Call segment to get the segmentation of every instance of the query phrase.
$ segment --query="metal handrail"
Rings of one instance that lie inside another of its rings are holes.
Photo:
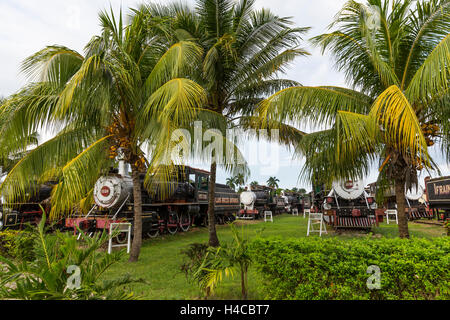
[[[130,196],[130,192],[124,201],[115,214],[112,219],[113,220],[117,219],[116,218],[116,217],[125,204],[128,200]]]

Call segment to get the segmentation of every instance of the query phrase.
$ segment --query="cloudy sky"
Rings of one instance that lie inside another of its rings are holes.
[[[63,45],[82,52],[84,46],[94,34],[98,34],[100,30],[97,15],[100,10],[109,9],[110,4],[116,12],[122,6],[125,12],[130,7],[134,7],[143,1],[131,0],[11,0],[0,0],[0,96],[6,97],[19,89],[26,84],[26,80],[20,73],[20,64],[27,57],[48,45]],[[311,31],[307,34],[306,39],[325,32],[333,17],[347,0],[256,0],[256,7],[263,7],[268,8],[278,15],[291,17],[297,25],[302,27],[307,26],[312,27]],[[244,150],[244,154],[252,155],[255,151],[255,145],[260,154],[267,153],[266,162],[251,166],[252,175],[248,181],[256,180],[263,184],[270,176],[276,176],[281,180],[280,187],[289,188],[296,186],[310,188],[307,184],[298,181],[298,175],[302,166],[302,161],[297,160],[293,161],[290,153],[282,148],[277,149],[274,145],[268,146],[262,143],[248,143]],[[325,85],[346,86],[343,75],[334,70],[332,60],[315,49],[305,42],[304,46],[312,55],[306,58],[299,58],[292,66],[288,72],[287,77],[306,85]],[[218,177],[218,182],[224,182],[227,177],[227,173],[220,171]],[[445,174],[450,172],[449,165],[442,162],[441,169]],[[366,179],[370,182],[376,179],[376,170]],[[196,0],[187,0],[188,4],[194,5]],[[279,165],[274,167],[275,160]]]

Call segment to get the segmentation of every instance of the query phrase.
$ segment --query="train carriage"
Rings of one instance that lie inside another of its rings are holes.
[[[430,177],[425,178],[426,194],[427,201],[430,212],[435,214],[439,220],[443,220],[445,221],[450,219],[450,176],[431,179]]]

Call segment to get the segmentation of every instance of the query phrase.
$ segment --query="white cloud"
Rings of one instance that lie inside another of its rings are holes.
[[[99,33],[100,29],[98,17],[98,12],[105,9],[109,10],[110,4],[116,12],[121,6],[126,13],[129,7],[134,7],[143,1],[133,0],[67,0],[63,1],[53,0],[1,0],[0,5],[0,19],[1,23],[0,34],[0,96],[7,96],[15,92],[25,84],[26,80],[19,72],[21,62],[27,57],[48,45],[58,44],[66,46],[81,52],[84,46],[92,36]],[[296,25],[302,27],[311,26],[312,30],[304,38],[308,39],[324,32],[334,16],[347,0],[256,0],[256,7],[264,7],[270,9],[279,16],[291,16]],[[321,54],[319,50],[312,48],[306,41],[303,46],[313,55],[306,58],[299,58],[288,72],[286,77],[297,81],[305,85],[330,85],[345,86],[344,78],[342,74],[334,70],[332,61],[329,56]],[[281,151],[280,160],[283,164],[277,174],[281,181],[281,186],[287,188],[296,186],[302,163],[296,160],[291,162],[283,161],[290,157],[290,153],[286,151]],[[258,180],[263,183],[268,177],[256,173],[250,180]],[[219,180],[225,181],[227,175],[223,172],[219,172]],[[450,172],[448,164],[443,164],[443,171]],[[188,4],[194,5],[196,0],[188,0]],[[249,141],[244,144],[249,145],[254,142]]]

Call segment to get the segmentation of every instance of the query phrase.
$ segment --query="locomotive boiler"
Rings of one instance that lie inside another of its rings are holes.
[[[141,186],[143,235],[150,237],[155,237],[164,232],[174,234],[180,231],[188,231],[192,225],[207,225],[209,172],[185,166],[178,166],[177,171],[177,178],[172,181],[168,182],[163,192],[162,183],[155,182],[152,184],[153,192],[149,193],[144,186],[145,173],[140,173]],[[94,198],[95,204],[86,216],[77,216],[66,219],[66,227],[76,230],[77,226],[89,233],[104,229],[109,229],[110,223],[127,222],[133,223],[134,212],[133,189],[131,177],[121,168],[120,172],[114,171],[108,175],[99,178],[94,187]],[[233,214],[239,210],[239,195],[227,186],[222,184],[215,184],[215,207],[216,223],[221,224],[235,219]]]
[[[356,181],[348,180],[346,181],[337,181],[332,184],[332,189],[323,200],[322,206],[325,212],[324,219],[325,221],[336,228],[370,229],[375,225],[379,225],[374,210],[378,208],[374,198],[368,195],[365,190],[363,181]]]

